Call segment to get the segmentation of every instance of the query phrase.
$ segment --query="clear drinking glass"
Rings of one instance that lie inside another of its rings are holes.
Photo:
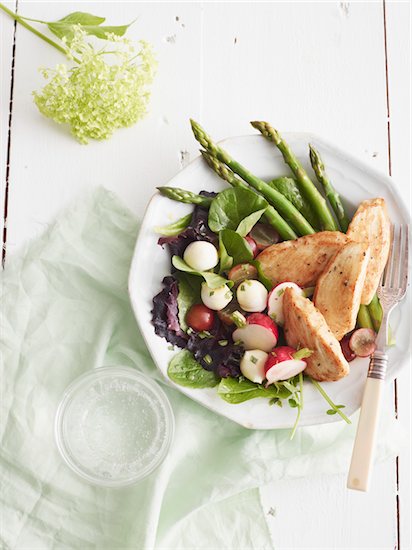
[[[58,448],[63,458],[72,470],[91,483],[108,487],[119,487],[132,484],[150,474],[166,457],[173,437],[174,427],[174,416],[169,402],[163,390],[153,381],[132,368],[118,366],[97,368],[79,377],[66,389],[57,411],[55,421],[55,435]]]

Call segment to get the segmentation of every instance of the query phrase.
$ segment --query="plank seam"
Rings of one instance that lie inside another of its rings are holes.
[[[5,265],[6,255],[7,229],[8,207],[9,186],[10,174],[11,139],[11,132],[13,108],[14,81],[15,69],[16,42],[17,26],[17,21],[14,21],[13,31],[12,54],[10,80],[9,114],[8,119],[7,141],[6,150],[6,160],[5,183],[5,190],[3,208],[3,231],[2,254],[1,260],[3,269]],[[18,10],[18,0],[16,0],[15,7],[16,14]]]
[[[391,142],[390,110],[389,78],[388,61],[387,32],[386,4],[386,0],[382,0],[383,16],[384,47],[385,69],[386,100],[387,114],[387,135],[388,157],[388,171],[390,176],[392,176]],[[400,510],[399,487],[400,480],[399,473],[400,473],[399,466],[399,456],[397,456],[395,460],[396,478],[396,522],[397,520],[396,543],[395,550],[401,550],[400,539]],[[394,402],[395,418],[398,419],[398,391],[397,380],[395,377],[394,384]]]

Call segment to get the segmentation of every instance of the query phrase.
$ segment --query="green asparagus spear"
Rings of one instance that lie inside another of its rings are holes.
[[[252,126],[262,133],[263,136],[276,145],[283,155],[284,161],[288,164],[295,176],[298,184],[303,196],[316,213],[319,219],[320,224],[323,230],[327,230],[334,231],[339,229],[334,219],[327,206],[326,201],[317,189],[311,180],[298,159],[291,150],[289,146],[283,139],[277,131],[266,122],[255,121],[251,122]]]
[[[274,179],[268,182],[272,187],[276,189],[281,193],[296,207],[315,229],[319,229],[317,221],[317,217],[307,202],[303,198],[294,178],[283,176]]]
[[[346,214],[339,195],[332,185],[325,171],[325,167],[318,151],[311,145],[309,145],[310,151],[310,161],[317,178],[323,187],[327,198],[335,214],[342,231],[346,233],[349,225],[349,220]]]
[[[209,153],[228,166],[231,170],[237,174],[251,186],[261,193],[283,218],[290,225],[301,235],[313,234],[315,231],[301,213],[279,192],[271,187],[265,182],[254,175],[240,164],[230,157],[230,155],[220,147],[214,143],[210,137],[199,124],[191,120],[192,129],[196,139]],[[278,231],[281,235],[280,227]]]
[[[179,188],[169,187],[165,186],[157,187],[157,188],[162,195],[176,201],[189,204],[193,204],[200,205],[207,208],[209,207],[213,199],[212,197],[207,197],[193,193],[193,192]]]
[[[380,327],[383,315],[383,311],[379,301],[378,295],[377,297],[376,293],[369,305],[367,306],[373,323],[373,328],[374,328],[376,332],[378,332]]]
[[[374,326],[368,307],[365,305],[361,305],[358,312],[357,320],[357,324],[359,328],[369,328],[373,330],[374,330]]]
[[[215,157],[206,151],[202,150],[200,152],[207,163],[215,172],[220,177],[234,187],[241,187],[249,189],[255,192],[253,188],[251,188],[241,180],[224,164]],[[296,234],[286,223],[275,209],[269,205],[263,216],[264,221],[275,228],[284,240],[292,240],[297,238]]]

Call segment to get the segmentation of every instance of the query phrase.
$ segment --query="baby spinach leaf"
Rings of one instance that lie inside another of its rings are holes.
[[[159,226],[154,227],[154,231],[164,236],[175,236],[181,233],[185,229],[189,226],[192,218],[192,213],[189,214],[166,226],[161,227]]]
[[[178,288],[179,290],[177,298],[178,312],[179,324],[183,331],[187,330],[188,326],[185,319],[188,311],[194,304],[201,302],[200,294],[201,288],[201,278],[187,273],[177,273],[176,277],[178,280]]]
[[[233,257],[231,257],[228,253],[223,239],[222,236],[223,231],[222,230],[219,234],[219,255],[220,261],[219,268],[219,272],[222,273],[226,271],[229,271],[230,269],[233,265]]]
[[[168,367],[168,377],[174,382],[182,386],[194,388],[204,388],[213,387],[218,384],[219,380],[213,372],[205,370],[194,358],[191,352],[187,350],[182,350],[176,355],[171,360]]]
[[[229,269],[234,265],[250,262],[253,258],[253,253],[247,241],[237,232],[230,229],[225,229],[219,232],[219,240],[222,249],[224,249],[225,254],[232,259]],[[228,269],[222,269],[222,256],[220,252],[221,264],[221,271],[225,271]],[[225,262],[229,265],[229,262],[225,258]]]
[[[198,276],[203,277],[207,284],[211,288],[217,288],[222,286],[226,284],[229,288],[233,286],[233,281],[229,281],[223,277],[215,273],[206,271],[202,272],[197,271],[193,269],[180,257],[176,255],[172,257],[172,263],[175,268],[180,271],[192,274]]]
[[[254,212],[242,220],[237,227],[236,232],[243,237],[245,237],[259,220],[264,212],[265,212],[266,208],[263,208]]]
[[[237,230],[242,221],[249,216],[256,213],[254,217],[249,219],[245,224],[240,227],[240,231],[244,232],[253,222],[256,223],[266,209],[268,204],[264,198],[248,189],[242,188],[229,188],[219,193],[212,201],[209,211],[208,224],[211,230],[217,233],[224,229]]]
[[[271,385],[266,388],[262,384],[257,384],[246,379],[241,380],[233,378],[222,378],[219,384],[218,393],[222,399],[230,403],[235,404],[241,403],[254,398],[266,398],[270,399],[277,398],[283,399],[289,396],[290,392],[286,388],[279,384],[275,385]]]

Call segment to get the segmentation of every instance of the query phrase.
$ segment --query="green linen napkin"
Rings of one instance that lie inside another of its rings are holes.
[[[16,257],[8,257],[2,283],[1,335],[2,339],[0,453],[2,527],[0,543],[6,549],[138,549],[155,548],[170,549],[201,548],[272,549],[272,542],[261,505],[258,487],[275,479],[342,472],[347,470],[355,427],[341,423],[299,429],[293,442],[289,441],[289,431],[250,431],[207,410],[168,386],[157,371],[139,333],[128,299],[127,278],[138,227],[136,219],[119,202],[114,195],[100,188],[72,206],[40,237],[30,243]],[[122,365],[134,367],[160,382],[168,394],[176,419],[176,434],[168,458],[157,471],[137,485],[121,490],[103,489],[89,485],[72,473],[62,461],[54,444],[53,425],[55,411],[63,392],[70,382],[85,371],[103,365]],[[395,421],[387,417],[378,449],[380,459],[392,455],[398,449],[399,433]]]

